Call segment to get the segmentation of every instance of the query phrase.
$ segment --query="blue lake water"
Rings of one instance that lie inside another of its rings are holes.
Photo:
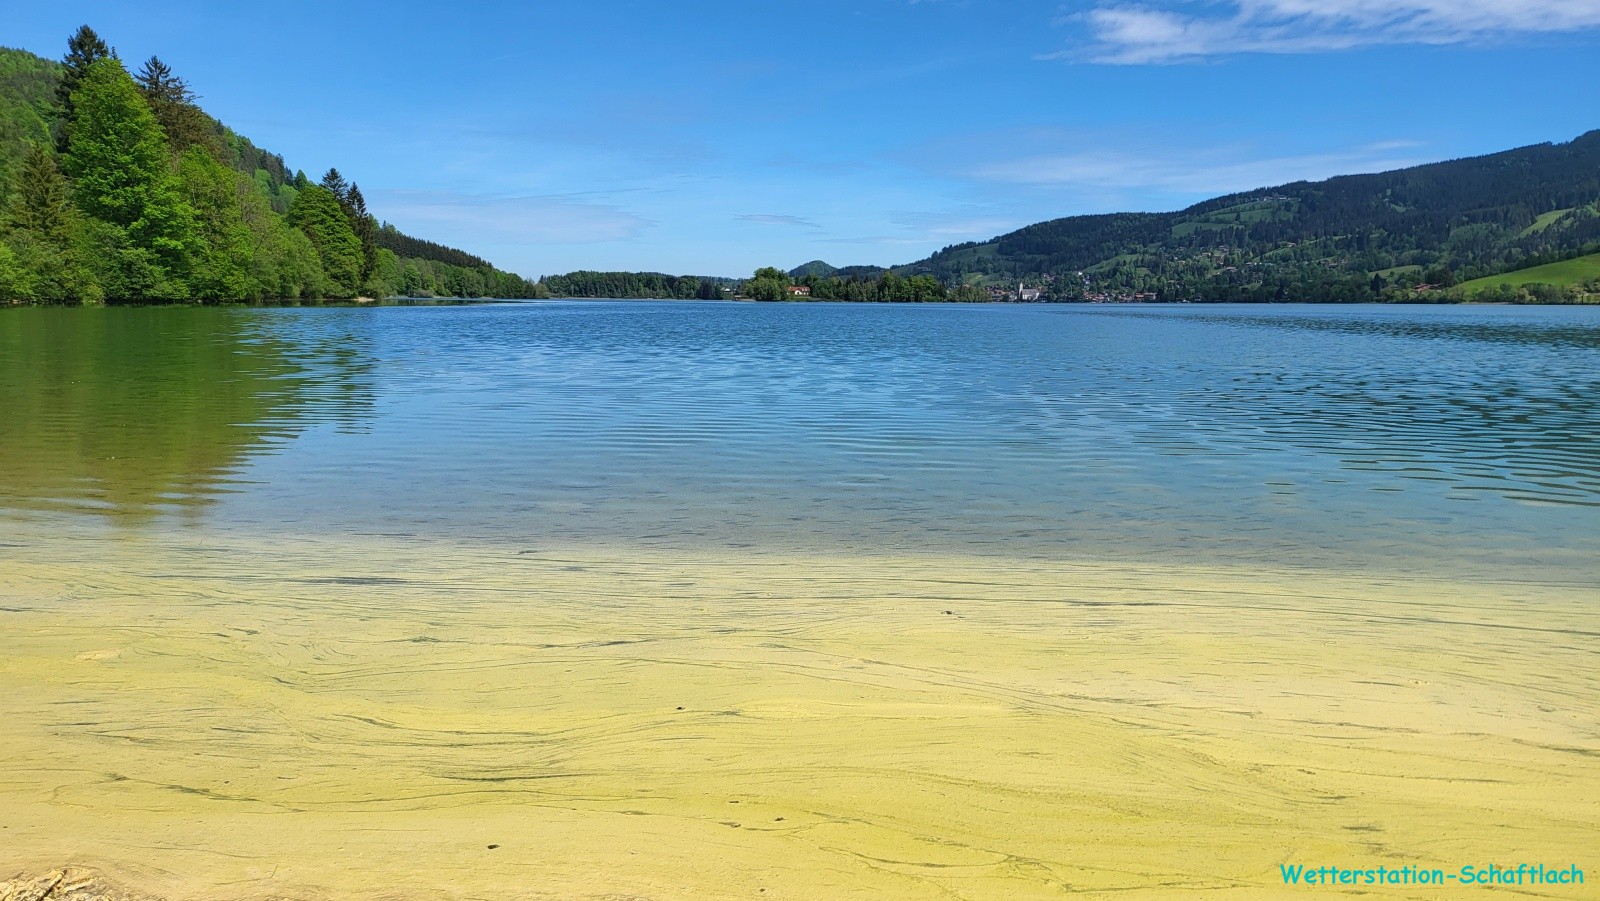
[[[1600,575],[1600,308],[1232,306],[918,306],[645,302],[553,302],[456,307],[13,310],[0,315],[0,516],[13,527],[455,537],[538,548],[577,545],[877,554],[948,554],[1347,568],[1594,582]]]

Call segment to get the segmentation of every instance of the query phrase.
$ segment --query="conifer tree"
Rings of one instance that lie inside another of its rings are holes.
[[[31,232],[41,239],[57,243],[65,240],[72,208],[69,187],[52,153],[43,144],[33,144],[21,162],[9,207],[5,210],[5,223],[9,228]]]
[[[58,151],[64,152],[67,147],[68,133],[76,115],[73,95],[92,64],[101,59],[115,58],[115,51],[106,44],[91,27],[86,24],[81,26],[68,41],[68,52],[62,61],[65,68],[57,89],[57,102],[64,112],[56,138]]]
[[[134,77],[146,99],[152,101],[165,101],[179,103],[193,102],[195,96],[183,80],[175,75],[171,67],[153,55],[144,63],[139,71]]]
[[[348,194],[347,213],[351,219],[353,229],[361,243],[363,262],[361,273],[361,278],[363,285],[371,277],[377,266],[377,254],[378,248],[376,243],[377,225],[375,218],[368,212],[362,193],[356,183],[351,183]]]
[[[135,76],[136,82],[167,137],[174,156],[181,156],[189,147],[202,146],[217,154],[216,135],[210,119],[195,103],[197,97],[182,78],[174,74],[172,68],[155,56],[151,56]]]
[[[362,194],[357,184],[352,183],[349,190],[347,200],[353,215],[359,219],[369,218],[369,214]]]
[[[321,186],[331,191],[341,206],[349,206],[349,185],[337,168],[330,168],[325,174],[320,182]]]

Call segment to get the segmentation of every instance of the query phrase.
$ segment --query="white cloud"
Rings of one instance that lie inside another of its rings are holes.
[[[1085,58],[1096,62],[1116,64],[1179,63],[1232,54],[1329,52],[1379,44],[1449,44],[1486,42],[1519,35],[1550,34],[1600,28],[1600,0],[1233,0],[1207,4],[1196,13],[1194,3],[1170,0],[1163,3],[1103,3],[1086,12],[1062,20],[1086,22],[1091,38],[1087,46],[1050,55],[1055,58]]]
[[[410,235],[446,243],[459,242],[469,246],[486,241],[504,245],[586,244],[631,240],[655,223],[614,206],[578,201],[566,196],[499,196],[436,191],[375,191],[370,203],[375,213]]]

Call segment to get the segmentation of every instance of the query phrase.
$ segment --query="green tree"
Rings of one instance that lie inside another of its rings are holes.
[[[378,247],[376,241],[378,226],[376,219],[368,212],[362,192],[355,183],[351,183],[346,198],[345,209],[351,221],[352,228],[361,244],[362,256],[361,280],[363,284],[372,277],[378,262]]]
[[[378,248],[375,254],[376,259],[374,269],[363,288],[363,292],[368,296],[380,299],[402,293],[403,279],[402,265],[397,255],[386,248]]]
[[[1440,265],[1431,269],[1423,276],[1424,282],[1442,288],[1450,288],[1458,284],[1458,279],[1449,266],[1445,265]]]
[[[196,96],[183,79],[175,75],[170,67],[157,57],[153,56],[145,62],[135,78],[140,90],[166,136],[174,154],[180,155],[190,147],[202,146],[214,155],[221,156],[221,147],[211,119],[195,104]]]
[[[424,277],[415,259],[406,262],[401,273],[400,286],[400,293],[409,297],[420,297],[425,289]]]
[[[378,223],[368,212],[363,195],[356,184],[347,180],[337,168],[330,168],[319,183],[336,197],[361,245],[361,266],[358,283],[364,285],[371,276],[377,263],[377,244]]]
[[[928,275],[916,275],[906,281],[906,297],[909,301],[922,303],[939,301],[944,299],[945,293],[942,285],[934,278]]]
[[[905,302],[911,299],[911,289],[905,280],[892,271],[887,271],[877,285],[878,300],[888,302]]]
[[[85,23],[68,39],[68,52],[62,61],[64,66],[61,79],[57,87],[57,103],[62,108],[63,114],[56,137],[58,151],[65,151],[69,142],[71,125],[76,117],[76,103],[73,96],[92,65],[99,60],[115,57],[115,52]]]
[[[250,278],[250,265],[254,252],[254,237],[245,225],[241,197],[251,189],[242,184],[240,175],[222,164],[202,148],[194,147],[184,153],[179,162],[178,173],[184,196],[195,211],[201,247],[190,270],[189,287],[194,297],[207,300],[228,301],[259,299],[267,293],[259,282]]]
[[[349,204],[349,195],[350,185],[337,168],[330,168],[324,175],[320,183],[325,188],[332,192],[341,205]]]
[[[71,128],[66,170],[74,180],[74,197],[78,209],[95,220],[96,259],[104,276],[101,280],[111,298],[122,300],[182,299],[188,296],[182,281],[198,244],[193,209],[181,198],[177,181],[169,166],[169,151],[159,124],[120,61],[106,57],[91,64],[72,97],[77,117]]]
[[[54,155],[43,143],[31,145],[15,174],[9,202],[0,218],[0,233],[7,235],[15,252],[14,259],[22,274],[16,284],[27,286],[27,296],[13,298],[46,303],[97,302],[101,294],[83,261],[84,256],[78,245],[82,236],[80,218],[70,199],[70,188],[57,163]]]
[[[16,255],[6,243],[0,241],[0,303],[13,303],[28,302],[35,300],[28,272],[18,260]]]
[[[65,241],[73,211],[68,183],[61,172],[53,154],[42,144],[32,144],[22,161],[5,215],[5,223],[8,228],[31,231],[42,238]]]
[[[754,300],[763,301],[777,301],[785,299],[790,280],[787,274],[774,267],[763,267],[756,270],[751,279],[746,282],[744,288],[744,294]]]
[[[362,261],[361,244],[333,191],[321,186],[309,186],[298,193],[288,215],[288,221],[303,232],[317,252],[323,271],[327,277],[326,292],[329,296],[354,297],[361,285],[360,277]]]

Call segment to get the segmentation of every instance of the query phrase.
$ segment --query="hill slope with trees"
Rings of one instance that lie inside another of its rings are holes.
[[[72,36],[62,62],[49,61],[22,50],[0,48],[0,303],[216,302],[428,295],[529,298],[543,291],[539,286],[464,252],[404,235],[371,215],[359,187],[332,168],[316,183],[202,111],[186,82],[155,56],[131,73],[106,42],[86,25]]]
[[[1023,280],[1043,286],[1049,299],[1129,299],[1232,301],[1344,301],[1453,299],[1456,283],[1575,257],[1600,250],[1600,130],[1563,144],[1547,144],[1388,172],[1295,183],[1220,197],[1174,213],[1132,213],[1070,217],[1036,224],[988,241],[951,245],[925,260],[895,269],[903,275],[927,274],[947,283],[1013,284]],[[1582,286],[1572,286],[1563,297],[1578,297]]]

